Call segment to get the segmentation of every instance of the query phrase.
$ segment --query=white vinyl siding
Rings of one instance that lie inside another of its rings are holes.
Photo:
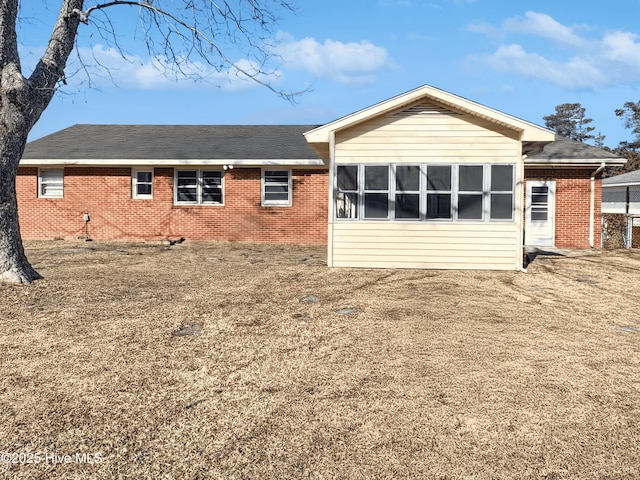
[[[42,168],[38,170],[38,197],[43,198],[63,198],[64,172],[64,168]]]
[[[452,223],[422,224],[399,222],[335,222],[333,226],[333,235],[332,267],[392,268],[476,269],[514,270],[518,267],[522,250],[519,245],[519,227],[512,223]]]
[[[339,267],[467,269],[517,270],[522,267],[523,175],[522,149],[518,132],[496,123],[463,113],[457,114],[445,109],[428,113],[410,114],[407,108],[376,117],[336,133],[333,171],[335,216],[329,220],[329,265]],[[389,198],[395,203],[389,206],[390,219],[367,219],[363,217],[362,199],[352,185],[337,185],[337,171],[373,165],[390,165],[391,171]],[[398,218],[397,212],[415,212],[415,197],[401,197],[405,194],[417,194],[413,187],[398,186],[397,173],[400,166],[417,166],[421,169],[420,200],[420,218]],[[461,198],[464,208],[462,214],[458,209]],[[398,202],[406,203],[408,207],[395,207]],[[430,169],[434,181],[428,181]],[[460,168],[464,179],[460,184]]]
[[[386,115],[375,118],[336,134],[336,162],[341,164],[356,163],[423,163],[427,158],[440,163],[509,163],[520,156],[521,146],[517,132],[504,128],[497,124],[466,115],[436,113],[430,114],[401,116]]]
[[[153,199],[153,169],[132,169],[132,198],[137,199]]]

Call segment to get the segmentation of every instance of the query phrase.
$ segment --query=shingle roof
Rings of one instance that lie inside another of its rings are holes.
[[[22,159],[50,159],[85,160],[89,159],[174,160],[250,160],[257,159],[268,160],[319,159],[306,141],[302,133],[318,126],[316,125],[135,125],[96,125],[78,124],[28,143]]]
[[[604,161],[610,163],[624,164],[624,159],[606,150],[573,140],[556,135],[555,141],[545,145],[541,151],[529,154],[526,163],[534,162],[557,163],[600,163]]]
[[[622,185],[633,184],[640,184],[640,170],[634,171],[606,178],[602,180],[603,186]]]

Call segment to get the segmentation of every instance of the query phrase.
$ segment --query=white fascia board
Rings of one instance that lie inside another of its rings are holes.
[[[596,168],[604,163],[608,166],[623,166],[626,162],[626,160],[617,160],[609,158],[607,159],[594,159],[590,160],[578,159],[554,159],[552,160],[534,160],[525,159],[524,163],[526,167],[555,167],[553,166],[564,167],[570,166],[579,167],[592,167]]]
[[[640,181],[636,181],[638,182],[627,182],[623,183],[607,184],[602,183],[602,188],[605,189],[611,189],[619,187],[636,187],[640,186]]]
[[[469,100],[430,86],[425,85],[349,115],[307,132],[303,134],[309,143],[329,143],[329,131],[335,131],[349,127],[385,113],[416,102],[425,99],[449,106],[453,109],[473,115],[521,132],[521,141],[551,142],[555,140],[555,133],[547,129]]]
[[[304,167],[327,166],[322,160],[318,159],[254,159],[248,160],[226,159],[186,159],[182,160],[170,159],[21,159],[19,166],[101,166],[105,167],[118,166],[156,166],[160,167],[165,166],[221,166],[225,165],[242,166],[293,166]]]

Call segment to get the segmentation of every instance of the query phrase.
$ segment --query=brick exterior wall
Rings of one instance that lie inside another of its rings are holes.
[[[327,241],[328,171],[322,170],[292,169],[293,206],[261,207],[261,168],[236,168],[226,172],[224,180],[224,206],[174,205],[173,196],[174,168],[154,168],[153,200],[131,199],[131,168],[64,167],[64,199],[37,198],[37,168],[25,167],[19,169],[16,185],[21,232],[24,239],[75,239],[85,235],[84,212],[90,215],[88,230],[89,237],[96,240],[158,240],[183,237],[188,240],[208,240],[325,245]]]
[[[559,248],[589,248],[590,200],[590,177],[597,167],[587,168],[525,169],[525,179],[534,180],[556,180],[555,217],[555,246]],[[597,175],[595,184],[594,221],[594,247],[601,248],[601,199],[602,193],[601,174]]]

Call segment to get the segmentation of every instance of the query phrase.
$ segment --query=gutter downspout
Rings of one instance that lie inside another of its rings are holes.
[[[605,168],[606,164],[605,162],[602,162],[598,168],[593,172],[590,178],[590,207],[589,230],[589,244],[590,248],[594,248],[594,228],[595,218],[594,220],[595,212],[595,176],[599,173]]]

